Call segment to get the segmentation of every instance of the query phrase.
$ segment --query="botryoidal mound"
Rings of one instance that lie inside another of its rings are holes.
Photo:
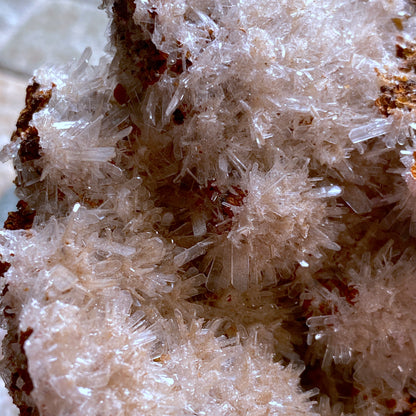
[[[0,231],[0,260],[2,323],[6,330],[0,372],[22,415],[322,415],[412,415],[416,410],[416,166],[414,161],[416,120],[416,20],[413,2],[401,0],[278,0],[113,0],[103,1],[111,22],[111,42],[98,67],[89,65],[90,50],[68,66],[39,69],[27,89],[26,104],[17,121],[16,130],[0,157],[14,160],[18,203]]]

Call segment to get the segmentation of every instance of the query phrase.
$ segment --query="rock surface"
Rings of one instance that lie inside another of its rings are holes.
[[[13,159],[19,203],[0,231],[3,325],[8,332],[3,342],[2,376],[23,415],[342,415],[409,415],[414,411],[416,398],[415,338],[413,334],[416,307],[415,262],[415,145],[416,23],[414,4],[403,0],[336,1],[190,0],[184,1],[106,0],[103,5],[112,20],[109,53],[97,66],[88,63],[92,51],[87,49],[79,61],[63,67],[42,68],[35,73],[10,143],[1,151],[2,160]]]

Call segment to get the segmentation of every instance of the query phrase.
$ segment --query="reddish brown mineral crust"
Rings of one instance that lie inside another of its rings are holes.
[[[118,29],[115,31],[116,41],[124,46],[119,49],[127,52],[121,58],[121,67],[137,81],[137,85],[142,86],[143,90],[157,82],[162,74],[167,68],[167,61],[168,55],[158,50],[151,40],[149,35],[153,32],[154,22],[148,24],[148,34],[139,26],[135,25],[133,21],[133,16],[136,6],[133,1],[127,1],[117,0],[114,4],[113,9],[115,16],[114,23]],[[157,17],[149,12],[151,19],[153,20]]]
[[[392,76],[387,74],[383,74],[376,68],[376,72],[382,84],[380,87],[381,95],[376,99],[375,103],[381,113],[387,117],[396,109],[405,109],[409,111],[416,108],[416,81],[405,76]],[[408,73],[416,69],[416,45],[406,42],[400,37],[397,39],[406,45],[396,44],[396,57],[402,60],[402,64],[398,69],[403,72]]]
[[[174,124],[178,125],[182,125],[184,123],[185,117],[184,113],[178,108],[173,112],[172,116]]]
[[[8,289],[8,284],[3,289],[2,295],[3,299],[8,298],[8,304],[3,301],[4,306],[3,315],[8,331],[3,341],[3,355],[8,361],[8,366],[10,373],[10,378],[5,381],[11,395],[15,404],[20,409],[20,416],[38,416],[39,412],[30,396],[33,389],[33,383],[28,370],[28,364],[26,354],[24,348],[25,343],[32,333],[33,329],[29,328],[25,331],[19,331],[18,326],[19,318],[17,314],[12,311],[15,306],[16,299],[10,298],[10,293]]]
[[[415,162],[412,166],[411,169],[411,173],[413,178],[416,179],[416,156],[416,152],[413,153],[413,157],[415,161]]]
[[[396,56],[404,61],[402,65],[398,68],[404,72],[409,72],[416,69],[416,45],[412,43],[405,41],[401,36],[397,39],[405,46],[399,45],[401,44],[396,44]]]
[[[22,387],[21,388],[25,393],[29,395],[33,389],[33,383],[28,372],[26,367],[25,369],[21,369],[18,373],[19,376],[23,379],[24,383]],[[19,335],[19,342],[21,349],[22,354],[25,354],[24,347],[25,342],[26,342],[33,332],[33,328],[29,328],[25,331],[21,331]]]
[[[130,98],[126,90],[122,84],[118,83],[114,90],[114,97],[119,104],[122,105],[126,104],[129,100]]]
[[[17,155],[21,163],[29,165],[33,163],[41,158],[41,153],[40,140],[37,128],[30,125],[34,114],[46,107],[50,100],[55,84],[52,84],[50,89],[43,89],[39,83],[33,77],[32,84],[28,86],[26,90],[25,107],[20,114],[16,124],[16,129],[11,138],[11,142],[21,140]],[[4,228],[11,230],[24,229],[28,229],[32,227],[33,222],[36,212],[28,207],[27,203],[23,201],[19,201],[17,205],[18,211],[14,212],[10,212],[8,217],[4,224]],[[40,177],[42,170],[36,166],[31,166],[29,170]],[[14,180],[18,187],[27,185],[18,177]]]
[[[393,18],[391,19],[394,24],[398,30],[402,31],[404,29],[403,24],[403,22],[401,18]]]
[[[416,108],[416,81],[409,79],[405,76],[394,76],[382,75],[378,71],[378,76],[384,84],[379,88],[382,94],[376,99],[375,103],[381,113],[387,117],[396,109],[401,109],[409,111]]]
[[[4,224],[4,229],[14,230],[23,229],[27,230],[31,228],[36,214],[36,211],[29,208],[28,204],[24,201],[20,200],[17,204],[18,211],[10,212],[7,219]]]
[[[39,158],[39,139],[37,136],[37,129],[29,126],[30,121],[32,120],[33,114],[43,109],[49,102],[52,95],[52,89],[56,86],[52,83],[52,88],[47,90],[42,90],[40,84],[36,82],[35,78],[32,79],[32,84],[28,86],[26,90],[25,107],[20,114],[16,124],[16,130],[13,134],[11,140],[15,141],[20,137],[24,143],[25,141],[34,142],[33,144],[28,144],[27,148],[30,152],[23,150],[23,154],[26,159],[21,162]]]
[[[4,262],[0,260],[0,277],[4,277],[4,275],[8,270],[10,268],[11,264],[7,262]],[[1,256],[0,258],[1,260]]]
[[[408,409],[402,412],[398,412],[394,413],[394,416],[408,416],[415,415],[416,413],[416,398],[407,393],[406,396],[405,400],[408,405]]]
[[[127,1],[117,0],[113,5],[115,31],[114,30],[115,43],[119,45],[119,50],[124,51],[120,56],[120,68],[122,69],[123,77],[127,77],[130,81],[134,79],[139,97],[150,86],[156,83],[167,69],[178,76],[192,65],[189,53],[185,54],[185,66],[183,63],[182,54],[179,53],[174,63],[168,64],[169,54],[158,49],[152,41],[150,35],[153,34],[158,15],[156,11],[152,9],[148,9],[149,22],[142,25],[141,26],[134,24],[133,17],[136,7],[133,1]],[[122,104],[125,100],[124,94],[117,90],[117,95],[121,100]]]
[[[40,150],[40,143],[39,145],[40,140],[37,129],[35,127],[29,126],[25,131],[21,132],[20,136],[22,140],[18,153],[20,159],[22,163],[32,160],[39,159],[41,156],[39,152]]]
[[[33,384],[28,369],[28,364],[24,348],[24,344],[33,332],[33,328],[28,328],[28,330],[19,333],[18,342],[20,346],[21,362],[14,362],[13,365],[18,368],[12,375],[10,388],[15,404],[19,407],[20,415],[31,416],[35,416],[39,414],[38,410],[34,407],[20,402],[20,396],[23,391],[28,397],[33,390]]]
[[[17,130],[13,133],[11,141],[15,141],[19,137],[21,132],[26,130],[29,126],[30,121],[32,120],[33,114],[39,111],[45,107],[48,103],[51,97],[52,93],[52,89],[46,90],[42,90],[40,84],[36,82],[35,78],[32,79],[32,84],[28,86],[26,90],[25,107],[20,114],[18,120],[16,124]],[[56,85],[52,84],[52,88]]]
[[[385,403],[387,408],[392,410],[396,407],[397,403],[395,399],[391,398],[392,399],[387,399]]]

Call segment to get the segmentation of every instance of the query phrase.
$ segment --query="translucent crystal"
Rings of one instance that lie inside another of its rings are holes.
[[[359,143],[382,135],[387,133],[392,123],[392,119],[386,118],[388,119],[378,119],[371,123],[363,126],[357,127],[351,130],[349,134],[350,140],[354,143]]]
[[[41,67],[28,87],[26,102],[10,144],[0,154],[2,160],[13,159],[19,203],[0,231],[1,323],[6,330],[0,373],[24,414],[30,408],[43,415],[312,415],[318,412],[323,416],[409,414],[414,411],[416,370],[415,303],[416,214],[415,109],[415,4],[404,0],[335,1],[197,0],[175,1],[137,0],[105,0],[102,6],[111,18],[109,51],[96,66],[90,64],[91,49],[65,67]]]

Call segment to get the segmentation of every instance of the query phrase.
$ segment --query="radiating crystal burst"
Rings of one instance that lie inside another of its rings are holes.
[[[9,144],[0,153],[1,160],[14,160],[18,203],[0,231],[0,274],[2,321],[5,334],[0,372],[22,415],[63,416],[219,415],[337,416],[412,415],[416,410],[416,208],[416,39],[415,4],[409,0],[103,0],[111,22],[109,50],[97,66],[89,65],[90,49],[68,66],[39,68],[28,87],[26,101]]]

